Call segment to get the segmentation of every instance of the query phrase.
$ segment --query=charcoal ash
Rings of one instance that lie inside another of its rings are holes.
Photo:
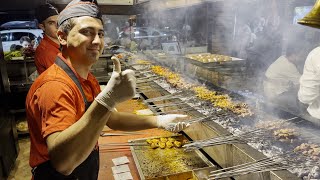
[[[308,179],[320,179],[320,170],[319,166],[314,166],[316,167],[313,167],[308,175]]]

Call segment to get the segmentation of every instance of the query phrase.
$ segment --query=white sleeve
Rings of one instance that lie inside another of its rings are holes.
[[[301,75],[296,67],[297,66],[292,65],[292,67],[290,68],[288,68],[288,80],[290,81],[295,85],[299,85],[299,80],[301,76]]]
[[[317,48],[309,54],[305,63],[304,70],[302,75],[300,79],[300,88],[298,93],[298,97],[301,102],[306,104],[310,104],[314,101],[319,98],[320,92],[320,48]]]

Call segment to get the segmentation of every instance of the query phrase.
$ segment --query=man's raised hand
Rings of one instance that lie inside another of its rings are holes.
[[[117,104],[130,99],[135,96],[136,83],[136,79],[133,70],[129,70],[121,71],[121,64],[118,58],[114,56],[111,58],[113,62],[113,71],[110,79],[108,83],[104,89],[95,99],[98,103],[104,106],[110,110],[112,110],[116,105]]]

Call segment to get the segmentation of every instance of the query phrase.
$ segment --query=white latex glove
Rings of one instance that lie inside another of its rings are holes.
[[[102,91],[95,99],[97,102],[112,111],[116,105],[117,104],[130,99],[135,96],[136,83],[136,79],[133,70],[126,70],[122,72],[121,71],[121,65],[119,59],[113,56],[111,59],[113,60],[113,72],[109,81],[105,88]]]
[[[178,121],[181,119],[181,120],[188,116],[187,115],[177,114],[169,114],[167,115],[161,115],[157,116],[157,122],[158,128],[162,128],[172,132],[179,132],[186,128],[191,124],[187,123]]]

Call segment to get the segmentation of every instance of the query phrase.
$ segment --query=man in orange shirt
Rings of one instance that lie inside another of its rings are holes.
[[[59,28],[57,33],[59,41],[62,47],[62,53],[57,56],[55,63],[51,66],[36,79],[29,91],[26,100],[26,110],[31,142],[30,157],[30,165],[33,169],[33,179],[77,179],[92,180],[97,179],[99,168],[99,155],[97,141],[102,130],[105,125],[113,129],[131,131],[152,128],[163,128],[173,132],[179,132],[189,125],[178,121],[186,116],[173,114],[157,116],[139,116],[132,114],[113,111],[114,107],[119,103],[132,98],[135,94],[136,81],[133,70],[121,71],[120,61],[113,56],[114,70],[106,87],[101,91],[97,80],[89,71],[92,65],[99,59],[104,47],[104,34],[103,25],[96,1],[74,0],[59,14],[58,21]]]
[[[56,8],[51,5],[52,4],[47,3],[47,4],[39,6],[36,11],[36,17],[38,21],[39,25],[39,29],[40,28],[43,30],[44,34],[43,38],[40,43],[36,49],[35,56],[35,63],[38,73],[40,74],[43,72],[53,64],[58,53],[60,52],[59,47],[60,47],[58,39],[56,34],[57,32],[57,24],[58,12]]]

